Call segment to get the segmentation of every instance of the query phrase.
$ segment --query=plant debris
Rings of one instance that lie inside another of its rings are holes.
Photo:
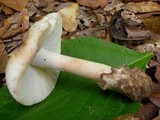
[[[5,47],[3,43],[1,43],[0,46],[0,73],[4,73],[5,71],[6,66],[8,61],[8,56],[6,50],[5,52]]]
[[[79,9],[79,5],[75,3],[71,4],[71,6],[67,7],[64,8],[59,11],[59,12],[61,15],[63,19],[62,18],[63,28],[68,32],[73,32],[77,29],[78,23],[76,20],[76,19],[79,15],[80,13]]]

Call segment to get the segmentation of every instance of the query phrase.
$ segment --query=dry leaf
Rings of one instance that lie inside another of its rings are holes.
[[[139,27],[125,26],[126,31],[127,33],[127,37],[130,38],[145,38],[146,39],[150,37],[150,31],[146,30],[144,30],[140,27]]]
[[[31,16],[35,14],[36,13],[38,13],[38,10],[35,6],[33,2],[29,2],[27,6],[27,9],[29,13],[29,16]]]
[[[91,36],[104,39],[106,38],[107,34],[106,30],[106,26],[98,26],[94,28],[90,28],[83,30],[77,32],[77,36],[74,37],[81,36]]]
[[[128,115],[123,115],[118,117],[112,120],[142,120],[140,118],[133,114],[126,114]]]
[[[8,43],[6,47],[6,51],[9,57],[10,56],[11,56],[13,52],[21,46],[22,42],[23,41],[16,41],[12,42],[9,42],[13,45],[8,45]]]
[[[90,28],[88,27],[93,28],[95,28],[96,25],[103,25],[103,20],[101,19],[105,19],[101,17],[100,14],[99,14],[92,10],[85,8],[82,10],[80,10],[80,15],[78,17],[78,25],[80,29]]]
[[[8,56],[5,50],[5,48],[4,44],[0,44],[0,73],[4,73],[5,71],[6,66],[8,61]]]
[[[137,18],[142,19],[144,19],[155,16],[159,16],[160,15],[160,11],[156,11],[158,12],[152,12],[140,14],[136,14]]]
[[[104,9],[104,11],[108,11],[112,14],[116,13],[115,12],[120,10],[124,4],[119,0],[107,0],[107,3]]]
[[[12,23],[13,18],[11,17],[7,19],[4,23],[3,27],[0,28],[0,37],[2,37],[8,29]]]
[[[15,12],[12,16],[11,14],[11,18],[14,20],[12,20],[12,24],[10,28],[8,29],[12,29],[13,25],[15,29],[16,26],[17,28],[17,25],[20,14],[19,12]]]
[[[115,41],[128,47],[130,47],[144,43],[144,41],[148,39],[150,36],[148,35],[149,31],[147,31],[141,30],[141,26],[140,28],[135,27],[138,25],[142,25],[138,23],[137,23],[134,21],[128,20],[124,20],[124,19],[121,15],[121,11],[117,11],[112,18],[109,24],[109,32],[111,36]],[[141,32],[140,34],[138,33]]]
[[[121,12],[121,15],[125,21],[126,21],[128,25],[135,26],[139,26],[142,22],[142,20],[136,17],[138,16],[134,15],[136,14],[127,10],[125,10]]]
[[[2,10],[5,14],[9,15],[7,14],[13,14],[14,12],[14,11],[5,5],[1,3],[0,4],[0,8],[1,6],[0,10]]]
[[[5,49],[9,57],[17,48],[19,48],[23,41],[23,40],[25,37],[24,38],[25,34],[24,36],[25,33],[21,33],[23,34],[20,34],[14,37],[7,39],[3,39],[2,41],[5,45]]]
[[[159,115],[152,120],[160,120],[160,112],[159,110]]]
[[[54,11],[59,11],[64,8],[71,6],[73,3],[74,2],[60,2],[59,4],[58,2],[54,9]]]
[[[107,3],[107,1],[105,0],[77,0],[77,2],[81,5],[93,8],[102,7],[104,7]]]
[[[151,2],[140,2],[136,3],[132,2],[128,3],[125,7],[127,9],[130,11],[131,11],[135,13],[140,13],[149,12],[160,11],[160,4],[158,4],[154,2],[150,1]]]
[[[29,29],[29,14],[27,10],[28,9],[23,9],[20,14],[18,24],[18,26],[21,26],[22,24],[22,28],[24,31]]]
[[[160,120],[160,115],[155,118],[152,120]]]
[[[139,2],[148,1],[150,0],[123,0],[123,2],[127,2],[125,3],[132,2]]]
[[[111,15],[107,15],[106,18],[107,22],[109,23],[111,20],[112,16]]]
[[[153,104],[149,102],[146,104],[141,106],[139,114],[141,115],[144,120],[151,120],[157,116],[158,114],[159,108]]]
[[[158,84],[155,84],[153,89],[149,97],[149,100],[155,105],[160,108],[160,82],[156,83]]]
[[[33,0],[34,4],[37,8],[43,8],[47,6],[47,3],[43,0]]]
[[[64,2],[70,1],[68,0],[58,0]]]
[[[66,31],[71,32],[75,31],[77,29],[78,23],[76,20],[76,19],[79,15],[80,13],[79,9],[79,5],[75,3],[74,3],[70,6],[62,9],[58,12],[60,13],[62,17],[63,27]]]
[[[54,7],[56,3],[55,4],[56,0],[44,0],[44,1],[47,5],[46,6],[43,10],[43,11],[48,12],[52,12],[54,9]]]
[[[17,11],[20,11],[25,8],[28,3],[28,0],[0,0],[0,3],[2,3],[8,7],[13,9]]]
[[[160,73],[159,75],[160,71],[160,65],[157,65],[156,67],[156,71],[155,75],[156,79],[160,82]]]
[[[14,37],[23,32],[24,32],[23,28],[21,27],[17,27],[19,28],[15,28],[11,30],[6,32],[2,37],[4,39],[6,39]]]
[[[157,34],[160,34],[160,17],[150,17],[152,18],[147,18],[143,20],[144,25],[145,29],[149,30]]]

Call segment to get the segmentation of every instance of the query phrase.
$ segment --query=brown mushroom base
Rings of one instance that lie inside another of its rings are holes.
[[[99,80],[98,83],[103,90],[110,89],[118,92],[123,94],[127,96],[133,100],[144,99],[142,98],[148,97],[152,89],[152,82],[149,76],[148,76],[141,70],[137,68],[131,69],[126,68],[128,67],[124,67],[120,69],[113,69],[112,73],[108,74],[104,73],[101,74],[101,83]]]

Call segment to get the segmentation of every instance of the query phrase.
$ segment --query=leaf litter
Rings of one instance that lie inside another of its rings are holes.
[[[141,119],[145,119],[147,120],[152,119],[155,117],[159,117],[158,115],[160,99],[160,94],[158,91],[160,87],[159,83],[160,81],[160,74],[159,76],[160,68],[160,7],[159,0],[122,0],[124,1],[118,0],[67,0],[11,0],[0,0],[0,48],[4,48],[0,52],[0,71],[3,74],[0,74],[0,86],[4,80],[5,67],[9,57],[22,43],[26,33],[32,24],[40,19],[47,14],[51,12],[58,12],[62,15],[63,21],[63,34],[62,39],[68,39],[76,38],[80,36],[92,36],[108,40],[115,43],[120,44],[134,50],[144,52],[152,51],[156,55],[151,59],[146,71],[152,79],[154,77],[155,88],[149,97],[148,103],[142,104],[141,111],[139,112],[141,115]],[[151,117],[146,117],[147,115],[151,115]],[[149,107],[153,105],[157,107]],[[145,109],[145,112],[141,112]],[[152,113],[148,112],[152,110]]]

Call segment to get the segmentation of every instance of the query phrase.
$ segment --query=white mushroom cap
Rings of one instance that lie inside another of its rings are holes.
[[[59,71],[48,68],[42,68],[31,65],[32,60],[33,60],[35,55],[41,47],[48,50],[56,53],[60,53],[61,38],[62,30],[62,21],[60,15],[57,13],[53,13],[46,15],[43,19],[35,23],[29,30],[23,44],[22,45],[18,50],[14,52],[12,56],[11,56],[6,69],[6,80],[8,88],[12,96],[20,103],[27,106],[35,104],[42,101],[43,100],[49,95],[54,88],[56,83],[59,72]]]

